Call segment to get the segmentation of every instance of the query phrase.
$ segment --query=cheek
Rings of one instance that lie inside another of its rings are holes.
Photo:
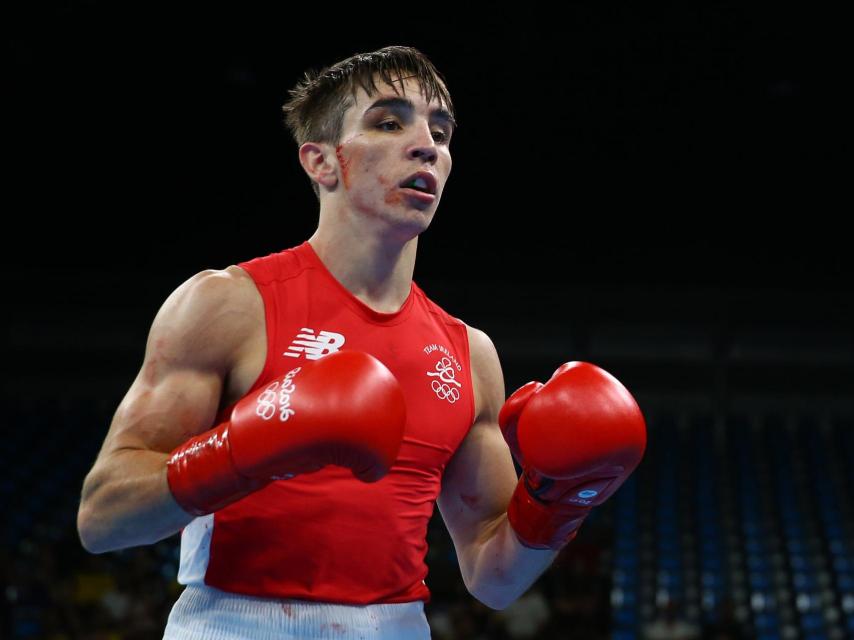
[[[387,181],[379,180],[386,190],[385,198],[384,199],[385,203],[391,205],[398,204],[402,203],[404,197],[401,191],[392,188],[387,185]]]
[[[397,184],[391,179],[381,175],[377,176],[377,181],[381,187],[385,192],[384,201],[386,204],[393,205],[404,203],[405,198],[404,194],[397,188]]]
[[[361,136],[347,141],[336,147],[335,153],[341,169],[343,186],[345,190],[349,190],[355,180],[359,179],[361,175],[377,174],[382,154],[368,148],[363,147],[357,144],[353,144],[354,140]],[[384,177],[378,173],[377,179],[381,185],[385,185]]]
[[[444,157],[444,166],[446,180],[449,175],[450,175],[452,167],[452,159],[449,152],[446,152],[446,154]]]
[[[401,202],[403,197],[400,191],[396,189],[390,178],[380,174],[377,177],[377,182],[385,193],[384,200],[388,204],[397,204]]]
[[[335,151],[338,162],[341,169],[343,186],[345,190],[348,190],[350,186],[350,172],[353,159],[353,155],[351,151],[345,151],[345,143],[338,146]]]

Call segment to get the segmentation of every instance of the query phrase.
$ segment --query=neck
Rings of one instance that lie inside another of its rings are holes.
[[[374,310],[383,313],[393,313],[400,309],[409,295],[414,269],[417,247],[417,236],[406,241],[373,233],[369,224],[355,225],[340,224],[340,219],[332,224],[321,214],[319,227],[309,240],[312,247],[331,274],[351,293]]]

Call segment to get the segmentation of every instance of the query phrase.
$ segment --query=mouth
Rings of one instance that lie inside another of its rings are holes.
[[[435,198],[437,190],[437,181],[435,177],[432,173],[425,171],[420,171],[409,176],[399,183],[399,187],[402,189],[415,192],[424,196],[431,196],[431,202]]]

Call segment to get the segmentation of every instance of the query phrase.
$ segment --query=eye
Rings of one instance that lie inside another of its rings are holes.
[[[433,138],[436,143],[444,143],[448,142],[450,137],[445,131],[441,130],[431,132],[433,133]]]
[[[401,129],[400,124],[393,120],[388,120],[390,121],[385,121],[378,124],[377,127],[385,131],[393,131]]]

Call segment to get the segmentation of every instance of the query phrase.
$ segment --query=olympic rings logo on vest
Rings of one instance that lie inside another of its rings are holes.
[[[282,382],[274,381],[259,394],[257,399],[255,413],[264,420],[271,420],[278,412],[280,421],[285,422],[296,412],[290,407],[291,396],[296,389],[293,379],[302,367],[297,367],[287,373]]]
[[[431,377],[438,378],[431,381],[431,387],[436,394],[438,398],[445,400],[452,404],[459,400],[461,395],[459,389],[463,385],[455,379],[456,373],[451,361],[448,357],[442,357],[436,364],[435,371],[428,371],[427,375]]]

